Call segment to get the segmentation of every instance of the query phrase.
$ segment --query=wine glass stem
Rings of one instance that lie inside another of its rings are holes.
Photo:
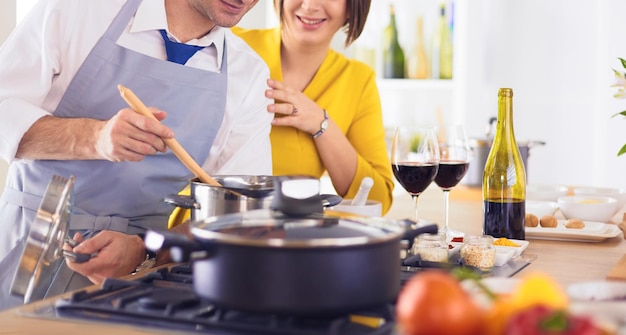
[[[412,195],[413,200],[414,204],[414,218],[416,223],[418,223],[418,195]]]
[[[443,190],[444,196],[444,228],[446,232],[449,231],[449,194],[450,190]]]

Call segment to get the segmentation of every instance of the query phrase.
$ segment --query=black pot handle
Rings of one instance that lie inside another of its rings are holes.
[[[211,253],[210,252],[209,247],[197,241],[191,240],[184,235],[170,232],[147,230],[144,240],[146,249],[156,252],[162,250],[169,249],[172,260],[176,262],[185,262],[191,259],[195,260],[209,258]]]
[[[170,194],[164,198],[164,202],[179,207],[189,209],[200,209],[200,204],[194,200],[191,196],[185,195],[174,194]]]
[[[438,234],[438,224],[430,224],[423,226],[418,227],[414,227],[415,222],[408,219],[403,220],[407,228],[405,231],[402,239],[408,241],[408,249],[411,249],[414,240],[418,235],[426,233],[433,234]]]
[[[320,195],[322,203],[322,206],[326,208],[335,206],[339,204],[340,204],[343,199],[343,198],[338,195],[332,194],[322,194]]]

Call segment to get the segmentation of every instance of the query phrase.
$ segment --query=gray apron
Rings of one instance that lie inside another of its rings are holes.
[[[140,162],[127,162],[115,163],[102,160],[67,161],[45,160],[30,161],[22,160],[14,162],[10,165],[5,189],[0,200],[0,269],[0,309],[22,304],[23,300],[10,296],[9,288],[20,258],[29,229],[50,179],[55,174],[65,177],[75,176],[74,197],[69,231],[91,231],[110,230],[139,235],[148,229],[167,230],[167,218],[173,208],[162,200],[165,195],[177,192],[184,187],[193,176],[171,151],[146,157]],[[214,73],[153,58],[119,46],[115,43],[137,10],[141,0],[128,0],[87,57],[70,84],[54,114],[58,117],[82,117],[107,120],[127,106],[117,90],[118,83],[128,87],[149,106],[155,106],[169,113],[163,123],[174,130],[177,139],[198,163],[206,160],[225,113],[227,77],[227,52],[224,44],[221,73]],[[46,296],[51,296],[90,285],[86,278],[68,269],[60,259],[60,269]]]

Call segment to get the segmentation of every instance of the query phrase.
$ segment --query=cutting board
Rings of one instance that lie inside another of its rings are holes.
[[[626,280],[626,256],[625,254],[609,272],[606,277],[606,279],[613,280]]]
[[[624,255],[618,262],[609,272],[606,277],[606,279],[613,280],[626,280],[626,255]],[[618,225],[624,233],[624,238],[626,238],[626,213],[624,214],[622,222]]]

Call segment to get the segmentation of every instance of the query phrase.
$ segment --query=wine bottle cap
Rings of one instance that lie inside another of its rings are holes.
[[[510,88],[500,88],[499,91],[498,96],[501,97],[513,97],[513,90]]]

